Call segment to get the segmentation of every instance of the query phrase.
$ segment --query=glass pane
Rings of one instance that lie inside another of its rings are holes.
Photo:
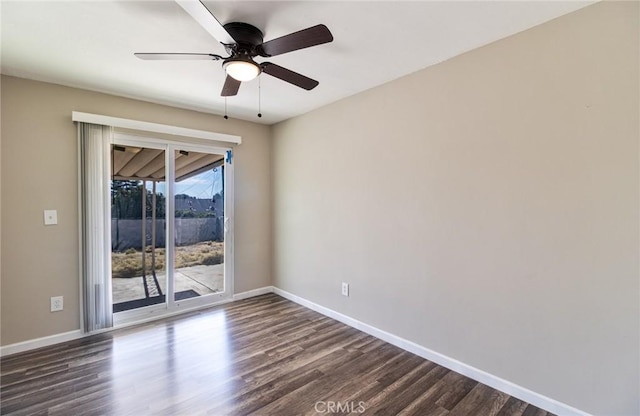
[[[207,295],[224,291],[224,159],[222,155],[182,151],[175,151],[175,263],[174,284],[176,301]]]
[[[112,145],[111,153],[112,175],[111,186],[112,280],[113,312],[119,312],[166,302],[165,243],[166,218],[165,181],[165,154],[164,150],[118,145]]]

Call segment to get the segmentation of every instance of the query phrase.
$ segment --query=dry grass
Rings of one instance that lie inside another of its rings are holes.
[[[175,269],[179,268],[200,265],[213,265],[223,263],[224,259],[224,244],[221,242],[207,241],[188,246],[180,247],[176,247],[176,252]],[[134,249],[129,249],[124,252],[116,252],[112,253],[112,276],[120,278],[128,278],[142,275],[142,252]],[[165,266],[165,248],[156,248],[156,270],[164,270]],[[151,270],[151,246],[146,247],[145,262],[147,271]]]

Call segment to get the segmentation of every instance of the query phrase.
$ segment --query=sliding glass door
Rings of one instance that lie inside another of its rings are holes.
[[[116,135],[111,150],[111,215],[112,247],[111,252],[113,309],[116,319],[126,320],[142,313],[157,312],[212,303],[230,296],[232,291],[232,269],[228,261],[232,255],[232,230],[232,179],[231,152],[227,149],[218,149],[122,135]]]
[[[224,178],[225,164],[223,155],[191,151],[181,148],[174,151],[175,164],[174,185],[174,222],[175,226],[174,245],[174,301],[178,301],[211,294],[225,292],[224,263],[225,243],[224,222],[225,216],[224,203],[225,193]]]
[[[166,284],[165,262],[166,250],[166,191],[164,175],[165,167],[165,149],[119,144],[112,144],[111,149],[112,176],[111,181],[112,288],[113,312],[120,312],[165,302]]]

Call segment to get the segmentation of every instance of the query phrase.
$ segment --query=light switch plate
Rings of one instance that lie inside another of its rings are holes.
[[[47,225],[56,225],[57,223],[57,210],[44,210],[44,224]]]

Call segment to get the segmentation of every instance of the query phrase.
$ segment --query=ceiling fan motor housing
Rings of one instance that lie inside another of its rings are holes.
[[[262,71],[260,66],[252,58],[258,55],[258,47],[263,43],[263,33],[257,28],[249,24],[241,22],[232,22],[224,25],[223,27],[236,42],[234,45],[225,45],[231,56],[223,61],[223,67],[229,76],[233,77],[236,81],[248,81],[259,75]]]
[[[230,34],[237,43],[238,47],[238,52],[242,52],[251,54],[255,53],[255,48],[263,43],[263,34],[259,29],[252,25],[241,22],[232,22],[224,25],[224,29]]]

